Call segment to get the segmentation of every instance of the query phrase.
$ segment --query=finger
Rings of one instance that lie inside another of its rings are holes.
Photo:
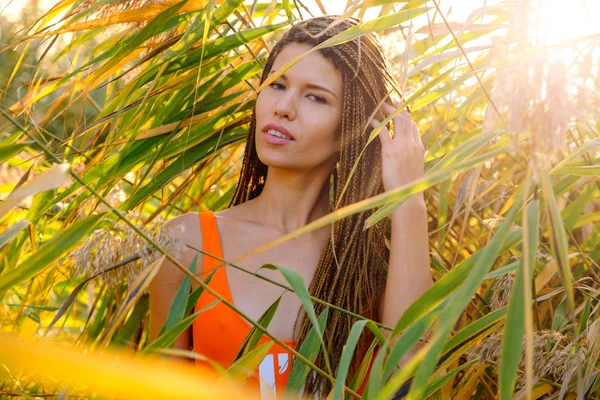
[[[412,132],[412,120],[410,114],[405,110],[404,110],[394,117],[393,116],[394,124],[394,137],[399,136],[403,137],[406,140],[414,140]],[[394,108],[390,105],[386,103],[386,109],[390,114],[396,112],[398,108]]]
[[[416,122],[412,121],[411,126],[411,131],[416,144],[423,146],[422,142],[419,130],[417,125]]]
[[[382,105],[382,110],[388,115],[392,114],[396,112],[397,108],[390,104],[386,102],[385,101]]]
[[[385,101],[382,105],[382,109],[385,113],[389,115],[396,112],[400,107],[401,105],[395,102],[390,103],[386,102]],[[409,114],[406,108],[400,112],[397,116],[400,115],[405,112]]]
[[[381,109],[385,115],[389,116],[390,115],[394,114],[396,112],[396,108],[395,108],[388,103],[384,102],[381,107]],[[394,138],[396,135],[396,131],[397,133],[396,126],[401,122],[396,118],[399,116],[395,115],[392,119],[393,123],[394,133]]]
[[[386,146],[390,144],[392,139],[390,137],[388,129],[383,126],[378,135],[381,141],[382,146]],[[381,123],[382,122],[376,119],[377,118],[372,118],[370,122],[370,123],[373,128],[377,128]]]
[[[398,114],[397,112],[398,108],[386,102],[382,104],[382,109],[387,116],[395,114],[392,118],[394,122],[394,125],[402,124],[403,122],[401,115],[402,117],[402,112]]]

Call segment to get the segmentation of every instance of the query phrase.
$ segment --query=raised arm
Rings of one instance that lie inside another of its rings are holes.
[[[391,248],[386,286],[381,299],[382,303],[380,319],[382,323],[394,327],[407,308],[426,291],[432,286],[433,282],[429,261],[427,210],[422,191],[408,199],[392,213]],[[382,146],[382,177],[385,191],[389,191],[420,179],[424,174],[424,156],[425,152],[416,123],[412,121],[409,113],[405,110],[393,117],[394,137],[392,138],[385,127],[379,133]],[[397,108],[385,102],[381,108],[388,115],[396,112]],[[418,345],[405,355],[399,364],[403,365],[416,352]],[[371,126],[376,127],[381,123],[374,118]],[[395,338],[391,345],[395,344],[399,338]],[[385,335],[390,336],[386,330]]]

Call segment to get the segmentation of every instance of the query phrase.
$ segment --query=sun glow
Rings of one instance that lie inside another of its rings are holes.
[[[529,4],[532,11],[529,16],[529,36],[537,46],[553,46],[573,39],[587,37],[596,35],[595,40],[600,40],[600,0],[523,0],[525,4]],[[521,8],[520,2],[515,0],[477,1],[448,0],[444,1],[436,0],[442,10],[447,13],[447,18],[453,22],[463,22],[473,10],[486,6],[491,10],[497,6],[505,6],[507,10]],[[515,22],[515,16],[508,14],[508,23]]]
[[[568,62],[576,58],[581,50],[581,45],[586,46],[595,41],[600,41],[600,3],[596,0],[574,0],[570,1],[558,0],[533,0],[534,11],[530,23],[530,34],[537,47],[547,46],[553,56],[559,57]]]
[[[537,34],[540,39],[545,42],[540,44],[551,45],[556,44],[571,39],[593,35],[600,35],[600,2],[596,1],[578,0],[567,1],[561,0],[534,0],[532,4],[536,14],[532,23],[533,29],[537,29]]]

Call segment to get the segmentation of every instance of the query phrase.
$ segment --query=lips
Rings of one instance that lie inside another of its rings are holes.
[[[274,123],[269,123],[263,128],[263,132],[267,132],[272,129],[277,131],[285,135],[295,141],[295,137],[286,129],[282,126]]]

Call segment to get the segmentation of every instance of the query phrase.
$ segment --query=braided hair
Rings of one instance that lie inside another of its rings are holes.
[[[343,86],[340,159],[331,175],[333,200],[332,209],[347,206],[383,192],[380,140],[374,140],[367,144],[372,129],[368,123],[368,119],[388,93],[387,86],[396,87],[389,69],[389,63],[376,36],[369,33],[359,38],[319,50],[341,73]],[[384,289],[389,251],[385,242],[385,219],[365,230],[364,223],[375,210],[366,210],[352,215],[334,223],[330,237],[321,253],[315,273],[308,289],[312,296],[371,319],[377,319],[380,307],[380,296]],[[335,25],[336,16],[323,16],[302,21],[292,26],[273,48],[266,62],[260,83],[265,81],[277,56],[285,46],[291,43],[303,43],[314,47],[343,31],[358,24],[356,18],[341,20]],[[254,199],[262,192],[269,167],[260,161],[255,147],[256,119],[253,110],[239,181],[229,207]],[[343,348],[355,319],[344,313],[331,310],[325,329],[324,339],[329,353],[332,370],[337,371]],[[303,393],[324,396],[331,390],[331,382],[318,374],[309,374]],[[302,307],[294,325],[298,346],[304,340],[312,325]],[[372,334],[365,332],[359,341],[350,373],[356,371],[373,338]],[[325,363],[321,352],[316,360],[316,365],[323,369]],[[313,304],[318,316],[324,308],[321,304]],[[356,169],[351,176],[351,170],[359,156],[361,157]],[[382,121],[383,115],[379,112],[374,115]]]

